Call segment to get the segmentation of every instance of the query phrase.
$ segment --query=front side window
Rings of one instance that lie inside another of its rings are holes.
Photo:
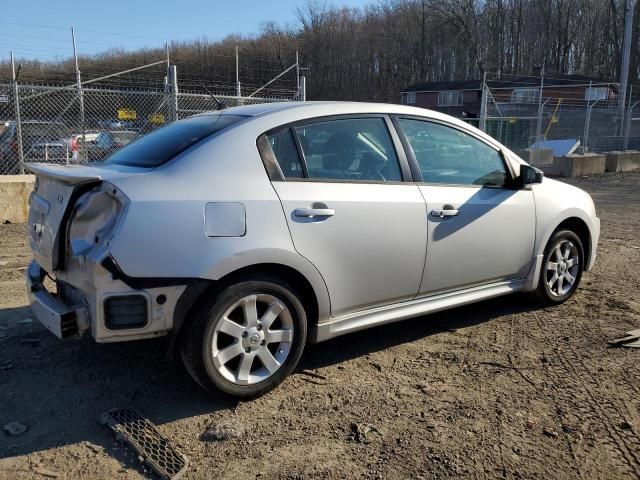
[[[169,124],[137,139],[118,150],[107,158],[104,163],[147,168],[155,168],[165,163],[203,139],[228,127],[242,120],[244,116],[228,114],[210,114],[192,117]]]
[[[413,151],[424,181],[428,183],[502,187],[506,185],[507,177],[504,163],[500,152],[472,136],[454,128],[431,122],[412,119],[399,119],[399,123]]]
[[[328,179],[358,181],[403,181],[398,158],[389,132],[384,119],[379,118],[360,118],[331,120],[294,127],[303,152],[309,179]]]

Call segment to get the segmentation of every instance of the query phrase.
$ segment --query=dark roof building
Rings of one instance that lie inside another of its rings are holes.
[[[578,75],[570,75],[559,77],[512,76],[507,79],[490,79],[486,83],[494,101],[503,104],[529,104],[538,102],[542,85],[542,98],[561,98],[569,101],[610,100],[617,98],[617,84]],[[456,80],[419,83],[405,88],[401,93],[400,103],[436,110],[458,117],[477,118],[480,114],[482,99],[482,80]]]

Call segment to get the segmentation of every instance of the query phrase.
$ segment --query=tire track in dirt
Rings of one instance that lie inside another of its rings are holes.
[[[549,324],[545,322],[542,314],[535,310],[527,311],[528,321],[512,321],[512,346],[511,350],[515,356],[524,348],[523,342],[531,341],[524,339],[543,338],[548,335]],[[533,435],[524,435],[511,425],[507,425],[507,430],[514,437],[518,438],[518,443],[531,461],[544,465],[549,463],[548,452],[539,448],[540,438]],[[574,478],[581,480],[585,478],[576,452],[570,438],[565,434],[561,433],[562,441],[571,460],[566,466],[573,471]],[[558,422],[562,425],[562,420],[558,412],[557,402],[554,397],[552,402]],[[550,478],[557,474],[553,469],[553,465],[548,465],[551,470],[546,472]],[[547,359],[542,355],[540,369],[546,371],[545,363]],[[543,384],[537,384],[534,388],[541,389]]]
[[[620,406],[612,396],[612,391],[600,392],[600,386],[593,373],[588,369],[580,355],[570,346],[555,349],[553,359],[549,364],[548,370],[551,375],[554,386],[554,399],[560,412],[576,411],[585,417],[593,421],[604,429],[608,437],[600,439],[611,455],[611,459],[620,470],[630,478],[640,478],[640,437],[631,429],[622,429],[620,423],[629,416],[625,408]],[[569,422],[563,421],[563,430],[571,432],[572,428]],[[572,441],[576,440],[570,435],[566,435]],[[560,413],[561,419],[567,414]]]

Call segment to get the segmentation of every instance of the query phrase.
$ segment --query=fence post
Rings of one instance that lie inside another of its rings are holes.
[[[235,57],[236,79],[236,96],[237,96],[239,100],[241,96],[241,85],[239,79],[239,58],[238,47],[236,44],[235,49]]]
[[[18,155],[20,174],[24,174],[24,166],[23,147],[21,126],[21,122],[19,100],[19,91],[15,67],[15,63],[13,51],[11,51],[11,61],[12,77],[14,100],[14,104],[16,127],[18,150]]]
[[[296,91],[299,98],[298,99],[300,98],[301,89],[300,80],[300,73],[299,54],[297,50],[296,51]]]
[[[487,101],[487,97],[486,72],[484,72],[483,75],[482,89],[481,98],[480,115],[479,128],[481,131],[486,132]]]
[[[300,91],[299,95],[302,102],[306,101],[306,77],[301,75],[300,80]]]
[[[593,108],[597,104],[599,100],[597,100],[591,104],[588,104],[587,111],[587,115],[585,121],[584,133],[583,135],[584,143],[582,147],[582,152],[583,154],[588,152],[588,140],[589,136],[590,120]]]
[[[636,102],[629,106],[628,112],[627,121],[625,125],[625,131],[623,149],[624,151],[628,150],[629,139],[630,135],[630,131],[632,118],[632,114],[633,110],[640,101],[636,101]]]
[[[80,125],[82,136],[82,147],[80,148],[86,149],[86,132],[85,123],[84,100],[81,78],[81,74],[79,68],[76,46],[76,44],[74,28],[72,26],[71,31],[72,35],[73,51],[74,58],[75,62],[76,78],[77,88],[78,92],[79,104]],[[78,152],[78,156],[80,156],[80,152]],[[68,162],[68,154],[67,156],[67,164]],[[86,156],[86,150],[85,153]]]
[[[168,82],[167,80],[167,88],[168,100],[169,108],[170,122],[178,121],[178,94],[177,73],[177,69],[176,65],[170,65],[169,70],[167,73]]]
[[[626,113],[623,112],[623,116],[625,117],[624,121],[623,140],[623,151],[626,151],[628,147],[628,139],[630,131],[630,125],[632,114],[632,96],[633,84],[629,88],[629,93],[627,106]]]
[[[542,75],[541,77],[538,104],[538,114],[536,130],[536,148],[540,149],[541,145],[542,123],[543,109],[543,105],[544,105],[542,101],[544,85],[544,76]]]
[[[592,104],[588,103],[587,108],[584,128],[583,135],[582,152],[583,154],[587,152],[588,150],[588,145],[587,147],[588,139],[589,123],[590,119],[591,109],[591,105]]]

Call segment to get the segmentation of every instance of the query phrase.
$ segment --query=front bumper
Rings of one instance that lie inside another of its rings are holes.
[[[26,280],[29,303],[33,313],[40,323],[57,337],[61,339],[77,335],[89,325],[89,309],[83,304],[68,305],[57,296],[49,292],[44,285],[45,272],[34,260],[27,270]]]

